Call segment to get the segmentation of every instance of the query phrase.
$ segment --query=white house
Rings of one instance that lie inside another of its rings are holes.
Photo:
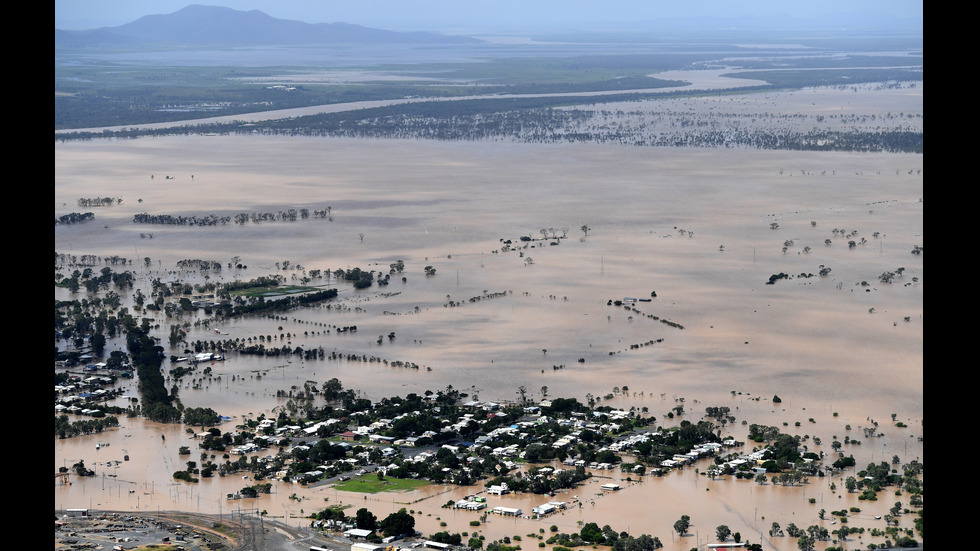
[[[552,513],[558,509],[552,504],[548,503],[546,504],[540,505],[536,507],[532,508],[532,512],[539,515],[544,515]]]

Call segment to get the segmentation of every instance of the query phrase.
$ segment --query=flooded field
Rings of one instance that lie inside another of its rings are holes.
[[[783,432],[820,437],[825,444],[810,449],[830,453],[830,441],[848,436],[862,443],[844,446],[861,468],[872,462],[922,460],[923,372],[923,259],[909,251],[923,244],[922,155],[635,148],[614,146],[386,141],[242,136],[199,136],[55,144],[55,216],[78,211],[79,198],[120,197],[121,203],[96,209],[93,223],[55,226],[56,253],[127,257],[146,295],[154,278],[191,282],[245,280],[278,272],[290,283],[314,269],[387,269],[399,259],[406,267],[387,286],[356,290],[334,279],[311,282],[341,290],[329,305],[283,315],[195,325],[203,314],[187,316],[187,342],[266,337],[275,346],[323,347],[327,359],[268,358],[231,353],[206,376],[196,373],[176,384],[185,407],[210,407],[229,418],[222,431],[286,403],[276,392],[335,377],[371,400],[453,387],[481,400],[516,400],[522,385],[530,398],[595,396],[616,409],[645,408],[665,427],[678,423],[666,415],[682,399],[690,421],[701,420],[706,406],[729,406],[737,420],[722,431],[744,441],[748,422],[779,426]],[[541,520],[492,516],[475,528],[479,514],[442,508],[443,504],[486,489],[433,485],[408,493],[364,495],[274,481],[272,494],[242,501],[225,498],[253,482],[236,475],[184,484],[171,475],[201,455],[186,427],[122,417],[119,430],[55,441],[55,470],[81,460],[98,475],[55,485],[55,508],[182,510],[220,514],[251,508],[294,526],[308,525],[304,516],[337,502],[370,509],[380,518],[403,507],[413,510],[420,531],[478,532],[489,540],[520,535],[523,548],[538,546],[528,535],[576,531],[583,521],[658,537],[668,550],[685,550],[714,541],[715,527],[725,523],[745,539],[782,551],[796,549],[796,538],[769,538],[771,523],[819,524],[818,511],[860,507],[851,525],[885,527],[877,517],[908,495],[865,502],[843,490],[843,479],[820,478],[792,487],[700,475],[697,466],[637,481],[616,470],[599,472],[582,486],[554,497],[529,495],[488,496],[489,506],[517,507],[526,512],[545,501],[567,501],[568,509]],[[135,213],[217,216],[330,206],[332,218],[207,227],[134,224]],[[175,268],[183,258],[229,262],[235,256],[248,268],[205,274]],[[692,518],[691,532],[681,538],[671,527],[684,513]],[[627,308],[609,303],[625,297],[652,298]],[[846,542],[853,549],[877,541],[867,533]],[[883,436],[865,439],[861,429],[875,422]],[[331,352],[377,358],[369,361],[328,358]],[[161,316],[159,334],[165,343],[171,322]],[[886,284],[878,276],[899,268],[900,277]],[[624,486],[614,493],[598,490],[609,480]],[[55,300],[79,296],[56,288]],[[127,396],[139,396],[135,381],[129,380]],[[110,341],[106,350],[123,349],[125,341]],[[181,445],[191,446],[191,456],[177,455]],[[354,324],[356,334],[336,331]]]

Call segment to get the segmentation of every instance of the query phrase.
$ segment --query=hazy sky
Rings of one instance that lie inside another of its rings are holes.
[[[394,30],[462,31],[495,28],[564,28],[597,29],[662,18],[707,16],[726,17],[787,15],[808,18],[850,14],[921,18],[923,13],[922,0],[688,0],[679,2],[675,0],[210,0],[55,0],[55,27],[61,29],[88,29],[125,24],[145,15],[172,13],[190,4],[225,6],[241,10],[257,9],[273,17],[316,23],[341,22]]]

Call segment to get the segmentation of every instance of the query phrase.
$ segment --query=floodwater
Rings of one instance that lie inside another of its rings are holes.
[[[301,277],[302,270],[276,270],[284,260],[311,269],[386,269],[400,258],[407,268],[388,285],[355,292],[333,279],[314,282],[342,289],[332,306],[197,327],[190,316],[187,341],[269,337],[275,346],[323,347],[325,351],[374,357],[384,361],[269,359],[229,353],[208,378],[196,372],[176,384],[186,407],[211,407],[231,419],[222,430],[286,403],[275,391],[336,378],[371,399],[454,387],[482,400],[515,400],[522,385],[530,398],[605,396],[629,387],[601,403],[617,408],[646,408],[664,427],[677,423],[665,415],[681,402],[690,421],[700,420],[706,406],[729,406],[737,421],[722,431],[744,441],[748,424],[777,425],[782,432],[821,437],[825,453],[834,438],[860,440],[843,448],[862,468],[871,462],[922,459],[923,258],[908,252],[923,241],[922,155],[624,148],[615,146],[420,142],[293,138],[199,136],[55,144],[55,216],[76,211],[79,197],[121,197],[121,204],[96,209],[96,222],[55,228],[56,252],[132,258],[144,294],[182,259],[229,261],[237,255],[248,269],[207,274],[207,280],[248,279],[272,273]],[[777,550],[796,549],[795,538],[768,538],[770,524],[818,525],[817,511],[861,507],[849,525],[884,528],[879,516],[907,495],[863,503],[820,478],[795,488],[698,475],[693,468],[628,483],[618,471],[602,471],[583,486],[559,496],[489,496],[489,504],[530,509],[544,501],[580,499],[566,511],[542,520],[491,517],[484,525],[469,526],[480,514],[440,507],[483,488],[427,487],[413,492],[365,496],[274,481],[272,494],[247,501],[224,497],[254,483],[238,475],[187,484],[171,476],[201,454],[185,427],[124,418],[118,431],[55,441],[55,470],[82,459],[98,476],[55,484],[55,508],[152,510],[179,509],[223,514],[239,508],[259,510],[292,525],[307,525],[302,517],[335,502],[370,508],[380,518],[402,507],[413,510],[422,533],[470,531],[494,539],[540,533],[578,531],[580,521],[660,538],[668,549],[686,549],[713,541],[719,523]],[[226,215],[330,206],[333,219],[209,227],[133,225],[133,214]],[[692,533],[681,538],[670,529],[684,513],[692,517]],[[559,245],[543,245],[540,229],[566,233]],[[632,310],[607,304],[623,297],[648,298]],[[597,489],[609,476],[626,487],[605,495]],[[848,547],[880,541],[866,533],[849,539]],[[862,429],[875,421],[884,437],[866,439]],[[880,283],[879,274],[905,268],[895,283]],[[181,281],[203,282],[204,274],[179,272]],[[160,319],[160,334],[165,343],[171,320]],[[798,277],[830,266],[828,276]],[[840,228],[859,233],[849,239],[831,231]],[[413,362],[419,369],[392,366],[395,361]],[[191,447],[191,456],[177,455],[182,444]],[[768,285],[771,274],[792,275]],[[536,239],[523,250],[520,235]],[[356,334],[335,330],[357,324]]]

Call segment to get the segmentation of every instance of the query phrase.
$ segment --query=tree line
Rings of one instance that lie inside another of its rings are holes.
[[[462,141],[508,140],[530,143],[610,143],[639,146],[672,147],[739,147],[763,149],[821,151],[904,152],[922,153],[922,132],[913,129],[873,127],[862,129],[832,131],[815,128],[794,131],[796,115],[778,115],[793,121],[781,128],[774,122],[756,130],[727,124],[711,125],[704,121],[686,119],[688,114],[667,114],[675,119],[671,131],[663,131],[661,124],[645,128],[643,120],[631,120],[630,124],[598,125],[602,109],[581,106],[587,101],[589,105],[605,102],[694,96],[690,91],[653,94],[633,93],[590,97],[586,100],[575,96],[516,98],[486,98],[461,101],[428,101],[271,121],[243,123],[189,125],[160,129],[83,132],[57,135],[60,140],[208,133],[288,135]],[[737,89],[740,94],[776,88],[767,85]],[[573,106],[579,109],[560,109]]]
[[[122,203],[122,198],[118,197],[97,197],[95,198],[82,198],[78,199],[77,203],[79,207],[89,207],[110,206]]]
[[[55,223],[58,224],[72,224],[86,222],[96,219],[93,212],[79,213],[74,212],[72,213],[66,214],[56,218]]]
[[[225,225],[232,222],[239,225],[243,225],[250,222],[255,223],[283,221],[296,221],[301,219],[316,218],[326,218],[332,220],[330,207],[322,209],[289,209],[284,211],[255,213],[242,212],[232,216],[221,216],[214,214],[199,216],[170,215],[166,214],[153,215],[145,212],[133,215],[133,223],[143,224],[198,226],[214,226]]]

